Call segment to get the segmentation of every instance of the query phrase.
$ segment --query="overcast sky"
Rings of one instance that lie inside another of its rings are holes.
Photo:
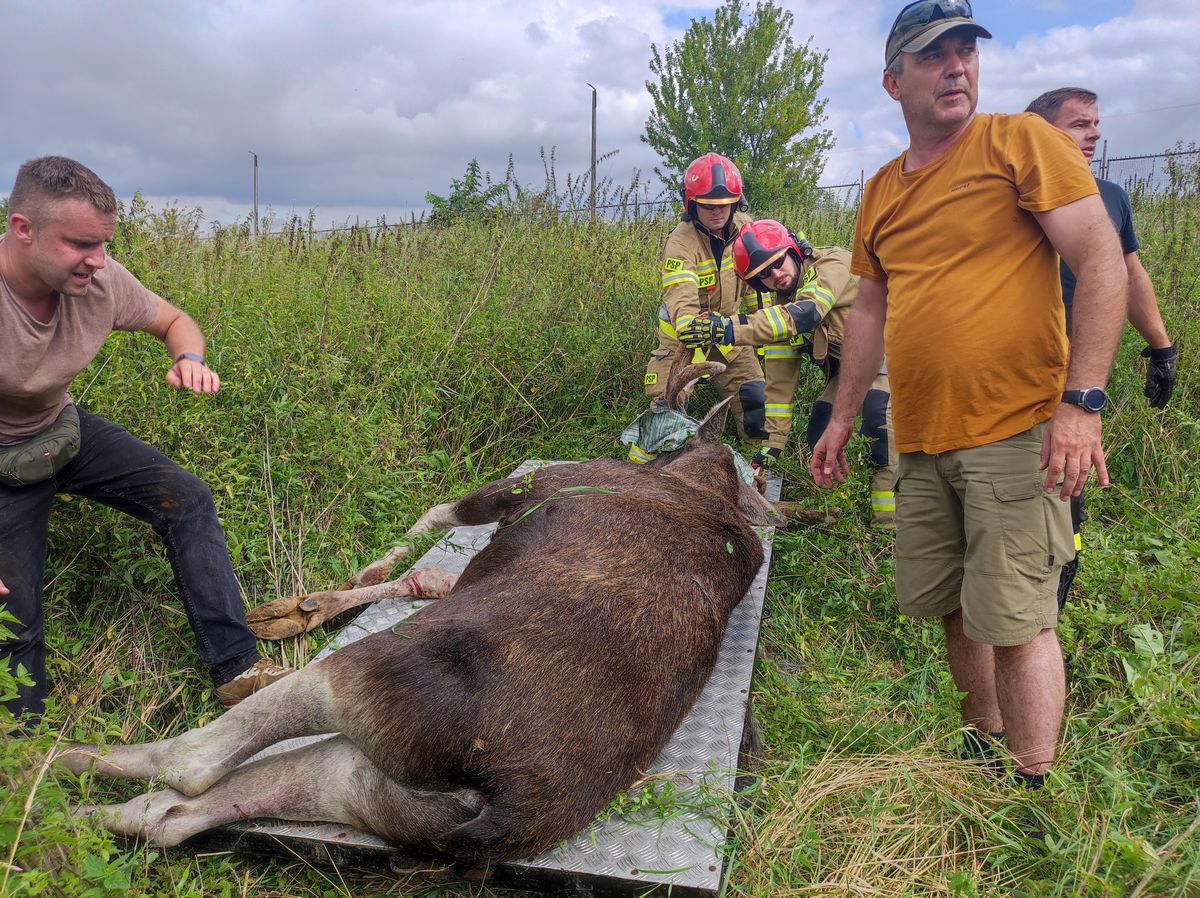
[[[314,209],[323,226],[424,208],[427,190],[444,195],[472,157],[500,178],[512,153],[520,181],[540,187],[544,180],[539,148],[556,148],[558,177],[587,172],[590,149],[591,82],[598,89],[599,152],[620,151],[602,164],[600,175],[628,184],[637,168],[649,178],[658,159],[639,138],[651,105],[645,85],[652,42],[661,49],[683,35],[693,17],[711,16],[714,5],[637,0],[465,2],[275,0],[70,2],[66,0],[0,0],[6,79],[0,94],[0,194],[6,194],[19,162],[43,154],[65,154],[89,164],[124,198],[139,190],[153,201],[203,207],[206,219],[229,223],[246,215],[252,196],[252,150],[260,163],[260,205],[280,215]],[[1101,94],[1101,123],[1110,156],[1160,152],[1180,140],[1200,142],[1200,4],[1197,0],[977,1],[974,15],[995,37],[982,43],[980,111],[1018,111],[1043,90],[1073,83]],[[900,2],[792,0],[783,4],[795,14],[794,39],[829,53],[823,93],[836,142],[820,183],[842,183],[872,172],[907,145],[899,108],[880,88],[883,43]]]

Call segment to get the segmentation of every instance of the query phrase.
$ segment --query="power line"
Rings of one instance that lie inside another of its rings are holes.
[[[1200,101],[1192,102],[1167,106],[1109,115],[1102,117],[1106,119],[1120,118],[1154,112],[1163,111],[1200,106]]]

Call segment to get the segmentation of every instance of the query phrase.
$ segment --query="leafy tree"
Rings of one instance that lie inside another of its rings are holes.
[[[450,196],[442,197],[431,192],[426,194],[425,199],[432,207],[431,222],[438,224],[445,224],[462,217],[466,217],[481,220],[488,216],[502,201],[509,198],[508,183],[492,183],[489,175],[483,173],[477,160],[472,158],[462,179],[452,179]]]
[[[831,132],[820,127],[825,121],[826,100],[818,98],[828,54],[811,49],[811,38],[799,47],[790,36],[794,16],[768,0],[760,0],[749,18],[744,15],[742,0],[726,0],[711,19],[694,19],[685,36],[661,53],[653,44],[650,69],[659,82],[645,82],[654,104],[641,138],[661,156],[666,166],[654,170],[670,189],[678,192],[683,171],[693,158],[712,149],[732,159],[741,169],[749,202],[753,207],[768,208],[788,202],[814,187],[823,169],[825,155],[834,143]]]

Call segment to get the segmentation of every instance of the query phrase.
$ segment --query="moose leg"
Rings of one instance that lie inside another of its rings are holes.
[[[146,794],[121,804],[82,809],[115,833],[136,836],[163,847],[171,847],[206,829],[240,820],[268,817],[300,822],[343,823],[378,835],[393,844],[434,851],[447,831],[476,817],[485,800],[478,791],[432,792],[413,789],[389,780],[344,736],[336,736],[242,766],[204,793],[192,798],[172,789]]]
[[[462,525],[476,525],[500,521],[504,514],[520,506],[545,497],[547,490],[538,488],[545,480],[547,472],[559,469],[559,474],[551,477],[549,492],[553,492],[553,481],[560,475],[563,467],[574,469],[575,466],[551,466],[536,472],[531,476],[514,477],[497,480],[475,490],[456,502],[439,504],[427,510],[406,533],[406,537],[418,536],[431,531],[445,530]],[[411,553],[413,546],[405,541],[354,575],[347,585],[346,589],[357,589],[385,581],[397,564]]]
[[[408,597],[433,599],[448,596],[460,574],[445,569],[430,567],[415,570],[396,580],[386,580],[372,586],[343,590],[332,590],[272,600],[254,607],[247,612],[246,617],[251,630],[258,638],[266,640],[279,640],[309,631],[352,608],[389,598]]]
[[[284,739],[340,730],[323,662],[301,669],[255,693],[206,726],[160,742],[123,746],[92,746],[73,744],[57,751],[56,762],[76,774],[94,766],[96,774],[112,777],[162,781],[184,795],[197,795],[260,750]]]
[[[786,517],[786,526],[797,524],[803,526],[817,526],[834,524],[841,516],[841,510],[837,508],[822,510],[804,509],[799,502],[787,501],[774,502],[775,509]]]
[[[352,590],[385,582],[399,562],[411,554],[413,547],[410,543],[401,543],[388,552],[385,556],[371,563],[353,576],[344,588]],[[434,530],[445,530],[464,522],[457,519],[454,513],[458,503],[444,503],[427,510],[406,533],[406,537],[415,537]]]

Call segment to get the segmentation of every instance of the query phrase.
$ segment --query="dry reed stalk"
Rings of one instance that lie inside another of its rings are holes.
[[[991,846],[983,842],[983,834],[995,829],[994,815],[1012,801],[989,787],[983,788],[976,766],[936,754],[932,746],[917,750],[883,755],[852,755],[830,752],[806,766],[796,782],[772,782],[770,775],[764,791],[775,795],[746,837],[731,895],[844,895],[901,896],[913,894],[949,894],[949,874],[966,872],[982,883],[1001,887],[998,875],[984,866],[985,857]],[[779,889],[779,881],[803,884]]]

